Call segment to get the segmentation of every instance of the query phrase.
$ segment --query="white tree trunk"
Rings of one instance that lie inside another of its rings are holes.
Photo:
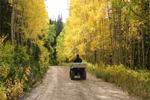
[[[13,0],[12,4],[12,8],[11,21],[11,40],[13,47],[14,45],[14,20],[15,10],[15,6],[14,8],[15,4],[15,0]],[[14,50],[13,51],[14,53]]]

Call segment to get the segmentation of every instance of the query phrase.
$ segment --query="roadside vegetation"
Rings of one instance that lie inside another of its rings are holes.
[[[101,65],[100,66],[91,64],[89,63],[87,63],[87,71],[92,74],[95,75],[96,75],[97,78],[101,78],[107,82],[115,83],[118,87],[121,87],[124,91],[128,91],[129,95],[138,97],[143,99],[144,100],[149,100],[150,98],[150,71],[148,70],[133,70],[129,68],[122,65],[106,66],[101,63]]]
[[[39,58],[37,59],[35,59],[33,55],[30,55],[26,52],[28,52],[28,50],[26,46],[17,45],[16,44],[14,54],[13,51],[13,47],[9,42],[4,44],[2,41],[5,38],[0,38],[0,97],[2,97],[1,100],[9,100],[16,99],[21,96],[23,95],[24,91],[29,91],[34,85],[37,81],[41,80],[41,79],[45,74],[49,64],[49,54],[46,49],[47,48],[42,47],[39,51],[39,55],[38,53]],[[32,48],[31,51],[32,53]],[[48,59],[45,59],[46,58]]]

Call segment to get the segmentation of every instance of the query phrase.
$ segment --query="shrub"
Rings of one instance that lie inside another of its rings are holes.
[[[96,76],[97,78],[101,78],[108,82],[110,77],[110,74],[109,74],[102,70],[96,70]]]
[[[145,100],[146,99],[150,99],[150,72],[147,70],[131,70],[131,69],[126,67],[122,65],[109,66],[101,67],[97,67],[93,68],[93,66],[91,65],[86,67],[88,68],[86,69],[91,69],[91,67],[89,66],[92,66],[93,70],[94,68],[95,69],[95,73],[97,78],[101,78],[108,82],[111,82],[116,84],[121,87],[122,87],[123,90],[127,90],[129,93],[129,94],[138,96],[143,99]]]
[[[33,53],[33,51],[30,47],[22,46],[18,44],[17,45],[13,47],[9,42],[3,43],[4,39],[5,38],[0,38],[0,99],[3,100],[15,100],[22,96],[24,91],[28,90],[29,87],[33,87],[33,85],[43,77],[46,73],[49,63],[49,54],[47,49],[42,45],[39,47],[38,48],[39,50],[34,51],[36,53]]]
[[[96,67],[98,66],[95,66],[90,63],[85,62],[87,67],[86,66],[86,70],[92,74],[95,74],[95,72],[97,68]]]
[[[18,45],[15,47],[14,60],[15,58],[15,65],[20,66],[25,66],[29,65],[30,60],[29,62],[30,59],[28,58],[30,57],[27,53],[27,47]]]
[[[2,100],[6,100],[7,99],[6,94],[6,90],[5,92],[6,89],[4,87],[0,86],[0,99]]]

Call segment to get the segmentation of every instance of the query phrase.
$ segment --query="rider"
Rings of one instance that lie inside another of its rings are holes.
[[[74,59],[74,63],[81,63],[82,61],[82,60],[79,56],[79,54],[77,54],[77,56],[75,60]]]

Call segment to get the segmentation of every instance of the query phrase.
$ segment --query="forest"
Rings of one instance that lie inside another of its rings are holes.
[[[57,58],[58,62],[69,62],[74,58],[77,53],[82,57],[89,67],[87,70],[92,73],[96,74],[96,76],[110,82],[115,83],[119,86],[126,90],[131,94],[141,97],[145,100],[145,99],[150,98],[150,70],[149,72],[150,66],[150,0],[71,0],[70,5],[70,14],[68,19],[63,30],[57,39],[57,48],[56,46],[57,54]]]
[[[0,96],[2,100],[16,100],[24,94],[24,92],[29,92],[31,88],[33,88],[36,83],[42,80],[48,69],[50,65],[60,65],[64,63],[71,63],[78,53],[87,65],[87,71],[97,77],[102,79],[108,82],[116,84],[131,95],[138,96],[144,100],[150,99],[150,29],[150,0],[70,0],[69,18],[68,18],[66,23],[62,23],[62,17],[60,14],[56,20],[52,20],[48,18],[48,14],[46,10],[45,0],[0,0]]]
[[[150,34],[149,36],[150,28],[150,8],[149,10],[150,5],[148,0],[135,0],[131,1],[127,0],[92,0],[88,1],[84,0],[71,0],[70,16],[63,31],[59,37],[58,41],[60,41],[57,47],[58,51],[58,59],[59,61],[67,59],[72,59],[73,53],[78,53],[83,56],[83,58],[89,62],[96,63],[102,62],[106,65],[115,65],[122,64],[131,68],[136,69],[141,69],[145,68],[150,69],[150,55],[150,41]],[[64,52],[63,54],[60,52]]]
[[[48,18],[48,14],[46,11],[45,1],[43,0],[0,0],[0,96],[1,100],[15,100],[22,96],[24,92],[26,92],[30,91],[33,86],[42,79],[45,74],[46,74],[48,67],[51,62],[51,65],[55,64],[56,54],[55,45],[56,47],[56,38],[59,34],[63,27],[62,17],[63,16],[59,15],[57,20],[53,21]]]

